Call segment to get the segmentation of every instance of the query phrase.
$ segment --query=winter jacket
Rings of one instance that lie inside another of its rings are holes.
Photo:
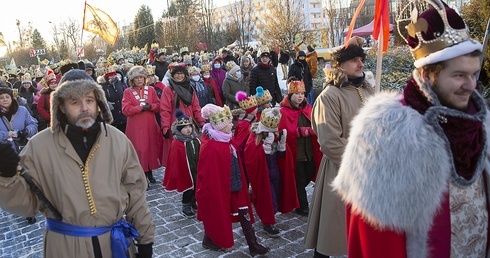
[[[273,98],[273,104],[278,103],[283,100],[282,94],[279,85],[277,77],[277,72],[275,67],[271,65],[259,62],[251,71],[249,85],[250,95],[256,95],[256,87],[261,86],[265,89],[263,90],[268,90]]]

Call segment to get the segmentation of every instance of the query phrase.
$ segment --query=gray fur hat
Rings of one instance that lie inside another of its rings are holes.
[[[54,132],[59,128],[60,120],[63,115],[60,108],[65,99],[77,99],[81,98],[90,92],[94,92],[99,110],[99,116],[97,120],[100,120],[107,123],[111,123],[113,119],[102,87],[98,84],[84,71],[76,69],[74,69],[67,72],[61,79],[58,86],[54,92],[52,92],[50,101],[51,105],[51,131]]]
[[[147,71],[146,71],[145,67],[141,66],[134,66],[128,71],[127,75],[128,83],[130,87],[133,87],[134,83],[133,84],[133,79],[138,76],[143,76],[146,80],[147,75]]]

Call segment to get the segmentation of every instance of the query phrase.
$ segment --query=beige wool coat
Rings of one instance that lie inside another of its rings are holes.
[[[314,104],[312,114],[312,128],[318,136],[318,139],[323,156],[319,169],[310,206],[310,211],[307,226],[305,233],[305,247],[309,249],[317,248],[315,249],[322,254],[332,256],[347,255],[346,238],[345,209],[345,205],[338,195],[334,193],[331,184],[333,180],[337,175],[343,153],[348,139],[351,120],[358,112],[361,107],[363,102],[360,96],[364,99],[374,94],[374,89],[367,83],[358,88],[362,94],[359,94],[357,89],[353,85],[345,86],[340,88],[332,85],[327,86],[318,97]]]
[[[22,152],[20,164],[28,171],[47,198],[63,216],[63,222],[74,225],[88,227],[111,226],[124,217],[128,221],[134,225],[140,236],[137,240],[143,245],[154,241],[155,228],[146,201],[146,191],[147,183],[135,151],[130,141],[119,130],[106,124],[108,134],[101,124],[101,131],[84,165],[66,135],[58,130],[52,132],[48,129],[39,133],[32,138]],[[0,177],[0,209],[22,216],[34,216],[39,210],[45,217],[53,218],[52,214],[44,208],[21,176],[17,175],[11,178]],[[44,237],[44,257],[61,257],[84,258],[94,257],[91,237],[73,237],[45,230]],[[112,257],[110,235],[110,231],[98,237],[103,257]],[[134,257],[134,246],[132,249],[131,257]],[[87,187],[84,184],[84,174],[86,178]],[[93,206],[89,205],[89,201],[93,201]]]

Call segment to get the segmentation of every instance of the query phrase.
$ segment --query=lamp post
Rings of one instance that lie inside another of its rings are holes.
[[[55,43],[56,49],[56,53],[58,60],[62,60],[61,59],[59,51],[59,41],[57,35],[58,37],[58,33],[56,24],[50,21],[48,22],[53,25],[53,32],[54,32],[53,36],[54,36],[53,38]]]

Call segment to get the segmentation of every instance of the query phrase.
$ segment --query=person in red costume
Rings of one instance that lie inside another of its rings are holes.
[[[171,128],[174,140],[172,142],[168,157],[162,186],[167,190],[172,191],[183,192],[182,201],[182,214],[189,219],[195,216],[193,209],[197,210],[195,195],[195,184],[197,176],[197,169],[200,146],[200,141],[198,138],[191,120],[178,108],[175,113],[176,119]]]
[[[180,109],[185,115],[189,117],[196,127],[195,129],[198,130],[198,127],[202,127],[205,122],[201,115],[201,108],[199,105],[199,101],[196,92],[189,82],[188,73],[184,63],[173,65],[170,71],[171,76],[168,80],[168,85],[164,89],[160,101],[160,107],[161,127],[164,138],[162,150],[162,164],[167,164],[168,153],[171,145],[172,139],[171,125],[176,119],[174,114],[177,109]]]
[[[141,165],[148,180],[152,183],[157,183],[151,171],[162,167],[161,158],[161,154],[163,137],[155,118],[155,113],[159,113],[159,100],[154,88],[145,84],[147,77],[147,72],[145,68],[141,66],[135,66],[128,71],[128,82],[130,87],[124,90],[122,102],[122,112],[127,118],[127,124],[125,134],[135,147]]]
[[[258,106],[258,110],[256,115],[256,119],[258,123],[260,120],[262,111],[266,108],[268,108],[272,106],[271,102],[272,100],[272,96],[269,91],[270,90],[264,90],[262,86],[258,86],[256,89],[255,97],[257,101]]]
[[[211,66],[208,64],[203,64],[201,67],[201,72],[203,80],[215,104],[219,106],[223,106],[223,102],[220,95],[220,91],[219,90],[215,80],[210,76]]]
[[[46,74],[41,82],[45,88],[40,91],[40,96],[38,100],[37,109],[38,113],[44,120],[42,124],[37,126],[39,131],[51,126],[50,125],[51,116],[50,113],[50,96],[52,92],[54,92],[58,85],[58,81],[55,74],[52,70],[48,70]]]
[[[290,212],[299,206],[296,191],[291,151],[286,146],[287,130],[278,131],[277,127],[281,118],[279,108],[268,108],[263,110],[260,122],[253,123],[251,127],[251,131],[246,143],[244,153],[244,160],[245,166],[252,190],[252,201],[256,211],[263,225],[264,230],[270,237],[279,237],[280,231],[273,225],[276,224],[275,213],[279,211],[282,213]],[[281,170],[278,164],[278,159],[283,159],[287,165]]]
[[[247,96],[247,93],[242,91],[238,91],[235,97],[240,107],[239,109],[232,110],[233,115],[236,122],[232,139],[234,143],[237,147],[239,153],[241,157],[244,157],[244,151],[245,145],[250,134],[251,125],[256,119],[256,114],[258,109],[258,105],[255,96]],[[245,174],[248,182],[249,182],[247,174],[245,169]]]
[[[197,219],[203,222],[204,228],[204,237],[201,245],[206,249],[217,250],[231,248],[234,244],[232,223],[239,221],[246,239],[251,255],[268,253],[269,249],[259,244],[252,226],[253,220],[253,215],[250,203],[247,185],[236,146],[231,143],[232,133],[232,115],[230,110],[226,105],[222,108],[213,104],[207,104],[202,109],[202,117],[210,121],[203,126],[202,137],[202,142],[199,156],[198,175],[196,186],[196,198],[198,206]],[[246,217],[248,212],[250,220]]]
[[[488,209],[490,166],[488,149],[490,121],[486,102],[477,91],[477,75],[481,70],[482,45],[471,37],[467,26],[458,13],[439,0],[413,1],[401,12],[398,29],[407,28],[406,39],[415,60],[413,73],[403,90],[403,94],[384,92],[370,98],[352,121],[352,126],[338,174],[333,183],[333,187],[346,204],[347,244],[349,258],[396,257],[489,257],[489,214]]]
[[[323,155],[320,149],[315,132],[311,129],[311,120],[312,106],[307,103],[305,95],[306,89],[303,81],[290,81],[288,85],[288,95],[284,97],[280,104],[281,119],[278,126],[279,130],[286,129],[288,138],[286,140],[287,145],[291,151],[295,165],[296,187],[300,207],[295,211],[302,216],[308,216],[309,210],[307,196],[305,188],[310,182],[315,180],[321,160]],[[285,167],[284,162],[279,162],[280,166]]]

